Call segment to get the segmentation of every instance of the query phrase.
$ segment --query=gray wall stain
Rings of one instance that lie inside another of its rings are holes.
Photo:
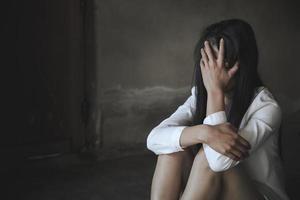
[[[145,145],[147,135],[151,128],[158,124],[161,120],[169,115],[176,110],[179,102],[184,103],[186,97],[191,94],[189,87],[176,88],[169,88],[162,86],[157,86],[155,87],[150,87],[142,89],[130,89],[126,90],[121,88],[113,88],[105,90],[101,99],[99,102],[99,109],[101,109],[103,119],[101,126],[103,126],[102,132],[103,136],[103,147],[119,147],[119,145],[132,146],[136,143]]]

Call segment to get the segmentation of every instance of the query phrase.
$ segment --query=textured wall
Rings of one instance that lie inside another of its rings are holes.
[[[286,1],[239,1],[235,0],[219,1],[167,0],[163,1],[155,0],[147,1],[95,0],[94,10],[95,30],[95,49],[96,77],[94,82],[96,94],[93,116],[94,121],[91,134],[97,135],[99,146],[103,149],[121,149],[134,147],[145,148],[146,137],[151,129],[174,111],[189,96],[193,70],[192,53],[200,32],[208,24],[224,19],[236,17],[247,20],[253,27],[256,33],[259,50],[259,71],[263,80],[282,106],[284,115],[283,130],[283,151],[288,172],[294,174],[300,167],[300,163],[294,163],[293,158],[300,149],[296,144],[300,142],[299,112],[300,108],[300,87],[297,83],[300,72],[295,59],[299,51],[299,15],[296,11],[297,7],[295,3]]]
[[[209,24],[223,19],[235,17],[244,19],[251,23],[256,33],[260,57],[259,70],[263,79],[282,104],[285,114],[291,113],[300,108],[300,93],[294,91],[300,91],[299,85],[295,85],[300,71],[296,66],[294,58],[299,50],[299,36],[299,25],[295,6],[285,1],[221,1],[193,1],[167,0],[163,1],[155,0],[147,1],[95,0],[94,14],[95,20],[96,64],[96,90],[97,94],[95,114],[96,120],[101,115],[102,146],[109,146],[119,144],[130,144],[142,142],[151,127],[158,123],[160,119],[171,113],[188,96],[193,71],[192,52],[201,30]],[[174,98],[180,94],[185,98],[175,100],[170,103],[170,95]],[[153,111],[153,105],[161,105],[162,109]],[[162,93],[167,89],[175,90],[172,94]],[[152,112],[159,113],[150,118]]]

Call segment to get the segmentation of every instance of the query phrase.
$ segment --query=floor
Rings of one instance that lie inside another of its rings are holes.
[[[79,163],[66,161],[62,162],[58,160],[57,162],[49,161],[30,162],[21,166],[8,169],[3,171],[2,181],[5,181],[2,194],[2,199],[39,200],[122,200],[145,200],[150,199],[150,188],[152,176],[155,167],[156,157],[150,154],[138,155],[95,162],[89,162]],[[289,193],[292,200],[300,199],[300,196],[295,195],[300,185],[299,178],[293,177],[288,180]]]
[[[52,164],[49,166],[39,163],[29,163],[23,167],[8,170],[5,176],[6,183],[4,187],[5,197],[0,199],[45,200],[113,200],[138,200],[149,199],[150,195],[150,188],[152,175],[155,164],[155,157],[151,155],[139,155],[98,162],[86,162],[83,164],[74,164],[63,166],[56,164]]]

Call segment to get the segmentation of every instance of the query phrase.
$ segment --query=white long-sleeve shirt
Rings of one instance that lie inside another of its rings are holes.
[[[236,161],[214,150],[208,145],[204,143],[203,146],[209,165],[212,170],[217,172],[227,170],[239,164],[243,164],[252,179],[266,185],[266,187],[271,188],[278,197],[278,199],[289,200],[285,190],[285,178],[282,165],[281,160],[278,154],[278,140],[279,128],[281,121],[282,112],[280,107],[269,90],[265,86],[256,88],[253,100],[243,117],[238,130],[238,134],[248,141],[251,145],[249,152],[249,157],[243,160]],[[178,107],[176,111],[158,125],[152,129],[147,137],[147,148],[157,155],[162,154],[166,154],[180,151],[184,151],[179,142],[182,130],[191,123],[196,110],[196,104],[195,85],[191,90],[191,94],[184,103]],[[216,112],[209,115],[204,119],[203,124],[214,125],[227,122],[227,109],[229,104],[225,104],[226,110]]]

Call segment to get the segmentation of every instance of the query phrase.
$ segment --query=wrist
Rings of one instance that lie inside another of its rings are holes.
[[[212,90],[207,92],[207,101],[206,116],[207,116],[218,111],[226,110],[225,109],[225,97],[224,93],[220,90]]]
[[[223,90],[219,88],[217,88],[213,89],[207,90],[208,97],[210,94],[210,96],[214,96],[215,98],[215,96],[222,97],[224,96],[224,94]]]
[[[206,124],[200,124],[202,125],[198,125],[199,131],[197,131],[198,135],[197,136],[198,143],[203,143],[207,144],[209,141],[209,137],[211,130],[211,126]]]

